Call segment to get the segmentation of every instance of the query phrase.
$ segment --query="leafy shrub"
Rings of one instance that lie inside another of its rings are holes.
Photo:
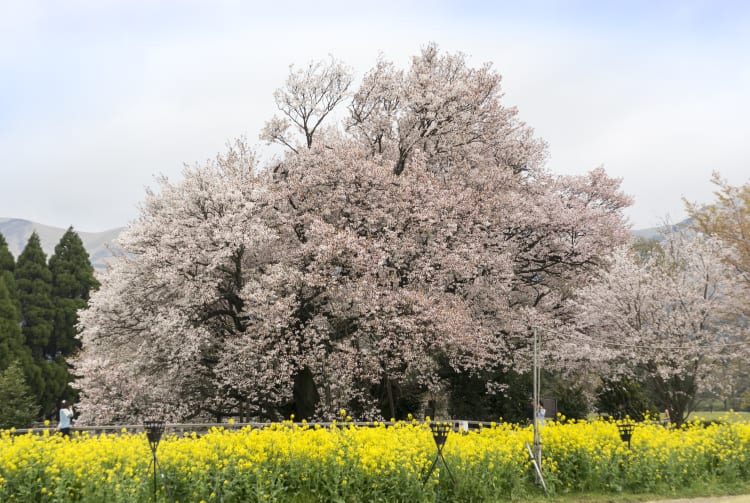
[[[603,379],[601,384],[596,388],[596,408],[600,413],[608,415],[616,419],[622,419],[628,417],[636,421],[643,421],[647,416],[656,417],[658,413],[657,408],[642,389],[641,385],[637,381],[626,378],[619,379]]]

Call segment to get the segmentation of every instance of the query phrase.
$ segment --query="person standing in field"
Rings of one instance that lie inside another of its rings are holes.
[[[59,416],[58,430],[66,437],[70,437],[70,431],[72,420],[74,413],[72,405],[65,400],[63,400],[60,407]]]
[[[544,426],[545,422],[546,410],[543,405],[542,401],[539,401],[538,405],[537,414],[537,418],[539,426]]]

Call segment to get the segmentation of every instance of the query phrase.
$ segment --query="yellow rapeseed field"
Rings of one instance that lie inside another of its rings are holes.
[[[519,501],[542,490],[536,484],[525,443],[533,440],[532,427],[500,423],[464,433],[450,433],[443,452],[447,467],[440,461],[431,476],[425,477],[438,452],[429,426],[415,421],[356,426],[345,421],[330,427],[282,422],[265,428],[213,429],[203,435],[165,435],[156,451],[163,478],[158,478],[156,488],[158,501],[202,502],[256,502],[279,501],[302,502],[420,502],[435,501],[438,493],[440,501]],[[551,493],[613,492],[670,494],[703,485],[732,484],[750,480],[746,457],[750,443],[750,424],[726,422],[707,425],[696,422],[681,428],[665,428],[658,424],[637,424],[630,445],[620,440],[616,423],[609,421],[565,421],[549,422],[542,430],[544,476]],[[114,503],[152,500],[154,487],[149,464],[152,456],[145,434],[125,432],[95,436],[83,433],[67,439],[57,435],[16,434],[8,430],[0,433],[0,501],[47,502],[77,501]]]

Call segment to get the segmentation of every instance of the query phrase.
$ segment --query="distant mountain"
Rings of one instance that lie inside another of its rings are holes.
[[[665,225],[650,228],[630,230],[632,235],[637,238],[652,239],[656,239],[657,241],[661,241],[666,230],[677,231],[685,229],[693,224],[693,218],[688,218],[675,224]]]
[[[0,232],[7,242],[10,251],[16,259],[25,247],[32,232],[36,231],[39,236],[42,247],[48,258],[54,253],[54,249],[67,229],[53,227],[22,219],[0,218]],[[95,269],[104,269],[108,260],[112,257],[116,248],[110,249],[109,245],[113,242],[124,228],[117,228],[97,233],[81,232],[74,227],[74,231],[78,234],[90,256],[91,262]]]

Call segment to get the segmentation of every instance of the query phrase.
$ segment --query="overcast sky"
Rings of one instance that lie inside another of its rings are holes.
[[[159,173],[178,181],[183,166],[213,157],[231,139],[242,136],[262,150],[258,135],[264,121],[274,114],[273,91],[283,83],[291,63],[300,65],[331,54],[351,65],[360,77],[380,55],[403,65],[430,40],[448,52],[464,51],[473,67],[489,60],[503,76],[504,104],[518,107],[521,116],[549,145],[549,170],[577,175],[602,164],[611,175],[623,178],[623,189],[636,198],[628,214],[635,229],[656,226],[667,217],[676,222],[685,217],[682,197],[703,203],[712,200],[711,172],[716,169],[734,185],[750,179],[750,2],[740,1],[434,1],[273,1],[255,7],[251,1],[105,0],[0,0],[0,217],[22,218],[60,227],[74,226],[78,231],[99,231],[125,225],[135,219],[146,187],[153,187]]]

